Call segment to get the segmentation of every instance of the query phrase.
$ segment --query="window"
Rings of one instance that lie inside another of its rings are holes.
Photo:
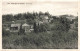
[[[18,30],[18,27],[14,27],[14,30]]]
[[[18,27],[12,27],[9,29],[14,30],[18,30]]]

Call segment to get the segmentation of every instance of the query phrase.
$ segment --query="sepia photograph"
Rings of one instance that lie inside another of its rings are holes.
[[[78,2],[57,2],[59,1],[55,2],[46,1],[44,2],[37,1],[35,2],[2,2],[3,7],[2,8],[2,49],[78,49]]]

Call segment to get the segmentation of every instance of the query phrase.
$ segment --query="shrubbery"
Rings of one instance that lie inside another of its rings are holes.
[[[69,46],[70,48],[74,48],[74,46],[73,46],[74,44],[69,44],[69,43],[76,43],[74,40],[78,41],[78,38],[77,37],[78,37],[78,35],[77,32],[64,32],[64,31],[56,31],[56,30],[55,31],[52,31],[49,33],[49,32],[42,32],[42,33],[38,33],[36,34],[36,33],[26,33],[25,35],[20,35],[18,36],[17,34],[16,36],[15,39],[12,39],[10,40],[9,38],[8,41],[11,41],[13,45],[14,44],[15,48],[18,48],[17,46],[20,46],[24,48],[29,48],[30,50],[31,48],[68,48]],[[66,45],[66,42],[68,45]],[[72,47],[70,47],[71,45]],[[76,49],[77,47],[75,47]],[[64,44],[64,45],[61,44]],[[4,41],[4,39],[3,40]],[[13,41],[13,40],[15,40]],[[14,36],[14,35],[13,35]],[[3,43],[4,43],[4,42]],[[5,45],[4,45],[5,46]],[[65,45],[65,46],[64,45]],[[10,46],[11,47],[11,46]],[[67,46],[67,47],[66,47]],[[7,47],[6,47],[7,48]]]
[[[11,32],[10,34],[10,31],[6,31],[3,27],[2,31],[2,35],[3,37],[6,36],[10,36]]]

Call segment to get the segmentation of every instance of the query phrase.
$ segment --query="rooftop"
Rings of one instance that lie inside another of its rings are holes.
[[[16,27],[22,25],[20,24],[11,24],[11,27]]]

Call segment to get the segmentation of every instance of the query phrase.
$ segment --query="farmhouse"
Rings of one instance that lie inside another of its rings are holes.
[[[22,29],[26,30],[25,31],[25,32],[29,32],[33,31],[33,26],[25,23],[22,25]]]
[[[19,32],[21,24],[12,24],[11,23],[10,32]]]
[[[46,15],[41,15],[40,17],[42,18],[42,22],[45,23],[50,23],[53,19],[53,17],[49,17]]]
[[[44,15],[39,16],[42,18],[43,23],[48,23],[48,18],[49,20],[48,16]]]

